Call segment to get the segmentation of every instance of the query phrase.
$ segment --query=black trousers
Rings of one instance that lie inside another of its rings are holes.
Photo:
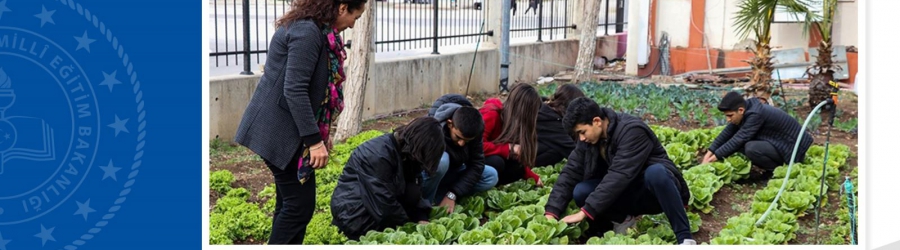
[[[505,159],[502,157],[497,155],[493,155],[485,158],[485,164],[491,166],[495,168],[498,174],[498,182],[495,186],[499,186],[507,184],[523,179],[525,171],[524,166],[515,160],[509,159]]]
[[[311,172],[308,180],[302,185],[297,178],[297,166],[299,159],[300,152],[299,151],[284,170],[280,169],[268,161],[264,161],[272,173],[276,186],[276,204],[273,219],[272,231],[268,243],[269,245],[290,244],[294,244],[298,245],[303,243],[307,227],[313,216],[316,204],[316,184],[315,171]]]
[[[756,141],[750,141],[745,144],[742,153],[748,157],[752,164],[768,171],[772,171],[779,166],[786,164],[778,150],[771,144],[765,141],[758,140]]]
[[[635,180],[620,196],[607,210],[597,215],[593,220],[587,219],[590,226],[589,231],[600,235],[613,229],[612,221],[623,222],[628,215],[634,216],[639,215],[665,213],[680,245],[685,239],[692,239],[688,218],[677,187],[675,177],[662,164],[655,164],[648,167],[643,176]],[[573,198],[577,206],[583,207],[588,196],[594,191],[602,179],[589,179],[576,185],[573,194]]]

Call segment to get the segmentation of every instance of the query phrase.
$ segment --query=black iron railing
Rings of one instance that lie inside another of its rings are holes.
[[[603,8],[604,17],[602,21],[599,25],[604,28],[604,34],[609,36],[609,31],[608,27],[615,25],[615,32],[620,33],[624,31],[625,26],[627,23],[625,20],[625,0],[615,0],[616,2],[615,8],[616,8],[615,22],[610,24],[609,19],[609,13],[610,3],[614,0],[605,0],[605,8]]]
[[[210,56],[215,58],[214,63],[215,67],[223,66],[240,65],[244,66],[240,74],[252,74],[251,67],[252,55],[256,55],[257,64],[263,59],[259,56],[266,53],[270,38],[274,33],[273,23],[290,8],[289,1],[249,0],[213,0],[213,24],[214,32]],[[230,61],[233,55],[234,61]],[[240,8],[240,15],[237,14]]]
[[[511,23],[510,36],[514,38],[531,37],[536,38],[537,43],[546,40],[563,39],[567,38],[568,29],[573,29],[577,28],[572,19],[575,0],[511,0]]]
[[[385,1],[376,1],[378,5],[376,15],[376,52],[399,51],[431,48],[433,54],[438,54],[441,46],[473,44],[487,36],[493,35],[486,24],[487,13],[481,0],[389,0]]]
[[[494,0],[371,0],[369,4],[376,4],[375,19],[375,51],[380,52],[428,49],[434,54],[440,53],[440,48],[446,46],[474,44],[495,33],[487,21],[488,12],[487,3]],[[242,65],[241,74],[253,74],[250,66],[264,62],[270,39],[275,31],[273,23],[290,9],[290,0],[211,0],[213,7],[213,22],[214,34],[210,46],[211,63],[214,67],[238,65]],[[537,42],[567,38],[568,29],[576,29],[572,13],[578,9],[573,0],[508,0],[514,3],[511,20],[511,38],[535,37]],[[616,32],[624,31],[625,0],[606,0],[604,15],[599,25],[603,27],[616,26]],[[616,1],[616,22],[610,22],[609,10],[611,1]],[[346,41],[347,46],[351,46],[353,41]]]

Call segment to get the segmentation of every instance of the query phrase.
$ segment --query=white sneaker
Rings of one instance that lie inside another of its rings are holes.
[[[686,239],[679,245],[697,245],[697,242],[695,240],[691,239]]]
[[[627,234],[627,229],[635,225],[638,220],[638,218],[628,215],[623,222],[619,223],[613,222],[614,229],[612,230],[617,234],[623,235]]]

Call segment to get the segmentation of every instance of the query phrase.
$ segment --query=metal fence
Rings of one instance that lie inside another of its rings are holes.
[[[473,44],[497,32],[489,29],[487,1],[497,0],[372,0],[369,4],[376,4],[375,19],[375,51],[380,52],[428,49],[435,54],[440,53],[440,47]],[[252,74],[251,66],[263,63],[270,40],[275,31],[273,23],[290,8],[290,0],[211,0],[213,11],[212,19],[214,31],[210,45],[210,65],[215,68],[223,67],[237,72],[235,65],[240,65],[240,74]],[[511,18],[511,37],[524,39],[533,36],[538,42],[542,41],[567,38],[568,29],[576,29],[572,15],[577,9],[573,0],[509,0],[515,3]],[[607,0],[599,26],[603,27],[616,26],[616,33],[624,29],[625,0]],[[610,1],[615,1],[616,14],[615,21],[609,19]],[[352,47],[352,40],[346,43]]]
[[[567,29],[575,29],[576,27],[572,19],[572,13],[574,6],[570,5],[575,0],[512,0],[511,7],[510,36],[514,38],[531,37],[536,38],[536,41],[540,42],[546,39],[550,40],[567,38]]]
[[[269,41],[275,31],[273,26],[274,22],[291,7],[288,1],[253,0],[212,0],[213,6],[213,24],[214,32],[210,56],[215,58],[214,63],[215,67],[243,64],[242,74],[252,74],[250,67],[254,54],[257,63],[263,60],[260,55],[266,53]]]
[[[475,43],[484,38],[493,34],[486,23],[487,15],[481,0],[385,0],[376,2],[376,33],[375,38],[376,52],[397,51],[430,48],[433,54],[439,54],[439,47]]]
[[[604,35],[609,35],[609,26],[615,26],[615,33],[619,33],[623,32],[627,24],[625,15],[627,12],[625,11],[626,5],[626,0],[605,0],[605,6],[601,12],[604,14],[600,21],[599,26],[604,28]],[[609,15],[612,1],[616,1],[616,3],[613,7],[616,13],[614,22],[611,23]]]

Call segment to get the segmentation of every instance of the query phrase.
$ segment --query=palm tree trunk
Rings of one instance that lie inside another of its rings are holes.
[[[832,88],[829,83],[834,80],[835,66],[832,59],[832,52],[833,48],[829,42],[823,41],[819,44],[817,60],[816,65],[815,65],[807,71],[812,77],[809,89],[809,103],[810,107],[814,107],[823,101],[829,98]],[[830,111],[827,106],[825,108]],[[825,116],[823,114],[823,121]],[[828,112],[823,112],[824,114]]]
[[[751,74],[751,85],[746,89],[750,94],[758,98],[766,104],[775,105],[770,101],[772,92],[771,90],[772,74],[774,67],[772,61],[770,41],[771,41],[771,36],[770,32],[771,24],[774,19],[774,14],[778,1],[770,2],[771,6],[766,14],[765,21],[760,24],[763,26],[756,30],[757,42],[755,52],[755,56],[750,63],[753,70]]]
[[[750,94],[770,104],[771,91],[772,73],[774,69],[771,54],[771,48],[768,43],[768,41],[757,42],[755,57],[749,61],[752,69],[751,78],[751,85],[746,89]]]

